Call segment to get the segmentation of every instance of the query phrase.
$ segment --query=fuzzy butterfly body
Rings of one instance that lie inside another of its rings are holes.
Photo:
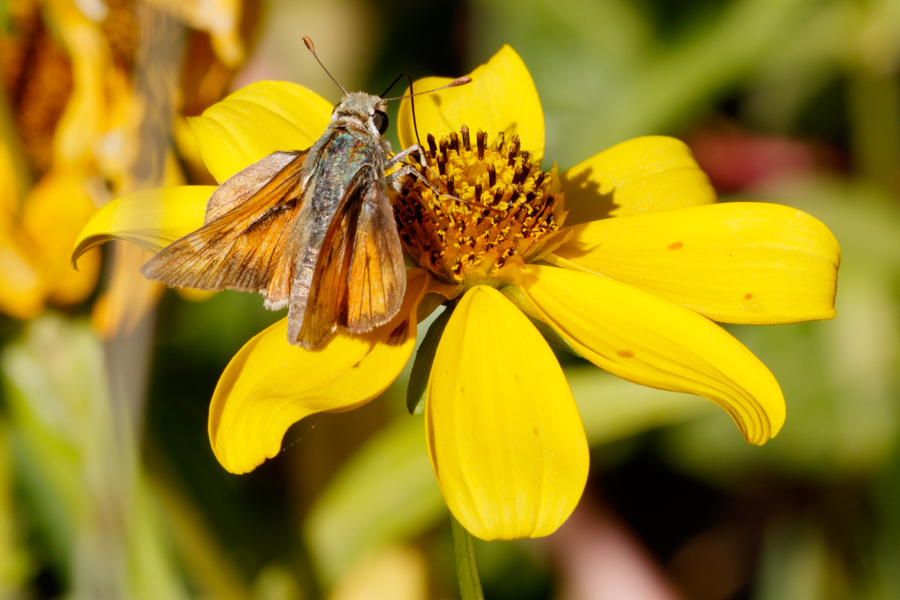
[[[381,136],[388,126],[383,98],[358,91],[346,94],[335,108],[329,127],[309,150],[273,153],[227,179],[208,200],[203,226],[161,250],[141,269],[145,276],[169,285],[210,290],[258,291],[264,295],[267,309],[288,308],[288,342],[311,349],[336,329],[363,333],[389,321],[399,310],[405,290],[405,274],[402,250],[387,191],[402,169],[389,177],[384,172],[408,153],[392,157],[390,143]]]

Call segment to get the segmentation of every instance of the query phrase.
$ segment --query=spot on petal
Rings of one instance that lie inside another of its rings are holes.
[[[748,293],[743,297],[748,300],[753,298],[753,294],[752,293]]]
[[[635,355],[633,351],[629,350],[618,350],[617,353],[620,357],[625,358],[633,358]]]
[[[671,250],[675,250],[679,249],[683,247],[683,243],[681,242],[675,242],[671,244],[667,247]]]

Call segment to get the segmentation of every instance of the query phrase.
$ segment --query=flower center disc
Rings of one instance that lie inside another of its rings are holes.
[[[425,151],[427,167],[412,161],[420,173],[439,193],[414,176],[405,177],[394,210],[400,237],[407,253],[420,267],[430,270],[439,280],[449,284],[465,285],[492,284],[496,286],[514,281],[515,271],[525,263],[537,259],[548,250],[547,244],[562,225],[565,217],[564,199],[556,169],[545,173],[531,163],[529,152],[521,150],[518,135],[506,144],[502,132],[493,144],[489,144],[486,133],[479,131],[472,145],[468,127],[462,126],[459,135],[455,132],[437,142],[431,133],[427,137],[429,148]]]

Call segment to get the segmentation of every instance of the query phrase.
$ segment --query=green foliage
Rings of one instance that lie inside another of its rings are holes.
[[[411,539],[425,531],[446,515],[447,510],[431,471],[425,448],[425,436],[421,417],[407,417],[399,420],[364,445],[351,460],[345,464],[316,502],[305,522],[304,536],[311,550],[316,567],[326,582],[332,583],[362,557],[395,541]]]
[[[130,418],[125,408],[112,405],[106,387],[101,344],[88,325],[51,315],[30,322],[22,339],[5,347],[0,355],[0,369],[9,410],[17,473],[33,511],[34,524],[54,567],[76,593],[141,598],[186,598],[186,594],[173,572],[170,555],[158,525],[158,518],[138,467]]]

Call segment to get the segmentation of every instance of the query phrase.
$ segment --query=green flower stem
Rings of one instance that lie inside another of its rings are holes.
[[[483,600],[483,594],[476,564],[472,537],[466,529],[451,515],[452,534],[454,546],[457,574],[462,600]]]

